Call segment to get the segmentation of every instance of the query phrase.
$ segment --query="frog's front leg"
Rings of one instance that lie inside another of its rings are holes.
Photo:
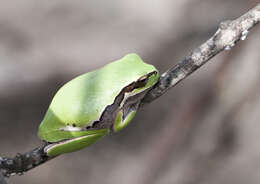
[[[128,113],[126,117],[124,119],[123,114],[123,110],[120,110],[117,114],[115,120],[114,119],[113,131],[116,132],[120,131],[121,130],[126,126],[128,125],[131,120],[132,120],[136,113],[136,111],[134,110]]]

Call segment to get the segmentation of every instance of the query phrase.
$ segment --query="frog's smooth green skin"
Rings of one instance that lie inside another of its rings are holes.
[[[121,59],[108,64],[97,70],[81,75],[70,81],[60,88],[54,97],[44,118],[40,125],[38,134],[41,139],[52,144],[46,147],[45,151],[49,156],[53,156],[78,150],[88,146],[109,133],[110,130],[117,132],[127,125],[134,116],[139,105],[140,101],[147,91],[158,81],[159,75],[158,71],[154,66],[144,63],[138,55],[134,54],[129,54]]]

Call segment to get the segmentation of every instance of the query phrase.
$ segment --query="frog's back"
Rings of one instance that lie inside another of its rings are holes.
[[[43,140],[48,140],[49,134],[51,134],[50,130],[57,130],[62,126],[77,124],[77,126],[82,126],[97,120],[99,119],[106,106],[112,104],[115,98],[124,87],[136,80],[140,77],[155,70],[153,66],[145,63],[135,54],[129,54],[121,59],[104,66],[105,67],[99,69],[79,76],[65,84],[55,95],[45,116],[39,128],[39,135]]]

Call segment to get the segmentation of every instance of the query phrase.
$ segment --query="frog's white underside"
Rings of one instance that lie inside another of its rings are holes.
[[[58,129],[61,131],[83,131],[83,128],[81,127],[75,127],[67,125],[67,126],[60,128]]]

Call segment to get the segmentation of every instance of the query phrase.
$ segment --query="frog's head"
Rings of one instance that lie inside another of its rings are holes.
[[[121,98],[119,109],[115,117],[114,122],[112,127],[112,131],[117,132],[124,128],[133,118],[138,108],[141,101],[149,89],[155,85],[158,80],[159,76],[158,70],[154,70],[142,76],[136,81],[127,86],[123,89],[118,97],[119,100]]]

